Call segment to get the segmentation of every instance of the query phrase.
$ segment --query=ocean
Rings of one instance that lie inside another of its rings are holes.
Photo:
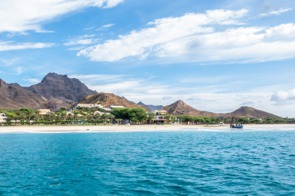
[[[140,132],[118,133],[78,133],[56,134],[0,134],[0,195],[218,195],[295,195],[295,131],[255,131],[226,131],[200,132],[189,131],[179,132]]]

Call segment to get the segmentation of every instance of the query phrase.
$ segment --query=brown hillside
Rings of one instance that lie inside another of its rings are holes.
[[[14,109],[27,108],[31,108],[36,109],[45,107],[48,101],[46,98],[42,98],[42,97],[26,89],[15,83],[13,84],[8,84],[4,82],[4,81],[0,79],[0,108],[5,109]]]
[[[133,108],[138,107],[143,108],[143,107],[132,102],[123,97],[118,96],[110,93],[97,93],[95,94],[89,95],[83,98],[79,103],[84,104],[100,104],[105,107],[110,107],[111,105],[120,106],[118,105],[123,106],[129,108]]]
[[[280,117],[270,113],[259,110],[256,109],[251,107],[244,106],[236,110],[231,113],[227,114],[228,116],[233,117],[239,117],[256,118],[280,118]]]
[[[200,116],[215,116],[216,114],[211,112],[201,111],[198,110],[188,105],[181,100],[179,100],[174,103],[170,105],[163,107],[162,109],[166,110],[169,114],[176,115],[176,116],[183,115]]]

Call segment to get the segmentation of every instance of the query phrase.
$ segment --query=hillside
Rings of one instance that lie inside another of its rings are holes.
[[[181,100],[179,100],[174,103],[170,105],[163,107],[162,109],[166,110],[169,114],[176,115],[183,115],[200,116],[215,116],[216,114],[211,112],[201,111],[198,110],[188,105]]]
[[[141,102],[137,104],[128,100],[125,98],[109,93],[98,93],[89,89],[88,87],[77,79],[70,78],[66,75],[59,75],[54,73],[50,73],[45,76],[41,82],[30,87],[23,87],[15,83],[9,84],[0,79],[0,108],[5,109],[9,109],[30,108],[34,109],[47,108],[52,110],[56,110],[62,107],[70,107],[77,103],[94,103],[103,105],[104,107],[108,107],[112,105],[119,105],[131,108],[140,107],[150,111],[162,109],[166,110],[169,114],[176,115],[206,116],[227,117],[237,117],[260,118],[280,118],[280,117],[270,113],[253,108],[244,106],[230,113],[222,114],[218,114],[210,112],[198,110],[188,105],[181,100],[178,101],[170,105],[163,107],[159,105],[147,105]]]
[[[22,87],[18,84],[14,83],[12,84],[8,84],[2,80],[0,78],[0,108],[7,109],[17,109],[26,107],[27,108],[32,108],[34,109],[41,108],[45,107],[48,102],[48,100]]]
[[[256,118],[280,118],[280,117],[270,113],[256,109],[251,107],[244,106],[228,114],[227,115],[227,116],[234,117],[239,117]]]
[[[90,95],[89,95],[85,97],[80,101],[78,102],[81,104],[100,104],[105,107],[108,107],[114,105],[118,106],[122,106],[130,108],[140,107],[143,108],[143,107],[132,102],[123,97],[118,96],[110,93],[98,93]]]

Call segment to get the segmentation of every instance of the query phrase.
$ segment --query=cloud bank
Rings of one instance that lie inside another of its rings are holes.
[[[140,59],[162,59],[171,62],[220,62],[224,61],[229,62],[261,62],[294,58],[295,56],[295,23],[282,24],[270,27],[256,26],[251,26],[243,24],[242,20],[246,17],[248,11],[243,9],[235,11],[231,10],[211,10],[203,14],[191,13],[178,17],[164,18],[148,23],[149,27],[136,31],[132,31],[128,34],[119,36],[118,39],[108,40],[103,43],[90,46],[78,52],[78,56],[87,56],[91,61],[106,62],[113,62],[131,58]]]
[[[260,17],[262,17],[275,16],[273,15],[277,16],[282,14],[293,10],[292,8],[284,8],[286,9],[281,9],[273,11],[266,13],[261,14]]]
[[[0,52],[5,51],[21,50],[28,49],[39,49],[51,47],[55,44],[51,43],[22,43],[6,42],[0,42]]]
[[[0,32],[23,32],[32,30],[33,31],[40,32],[45,31],[41,28],[41,24],[46,21],[50,20],[62,15],[82,9],[88,7],[110,8],[114,7],[123,2],[123,0],[27,0],[23,1],[19,0],[1,0],[0,9]]]
[[[280,102],[284,102],[295,101],[295,89],[290,89],[292,90],[284,91],[280,91],[273,94],[271,98],[271,101]]]

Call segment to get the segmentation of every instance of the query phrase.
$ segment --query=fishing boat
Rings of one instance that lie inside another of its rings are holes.
[[[230,124],[230,128],[234,128],[241,129],[243,128],[243,125],[241,124]]]

